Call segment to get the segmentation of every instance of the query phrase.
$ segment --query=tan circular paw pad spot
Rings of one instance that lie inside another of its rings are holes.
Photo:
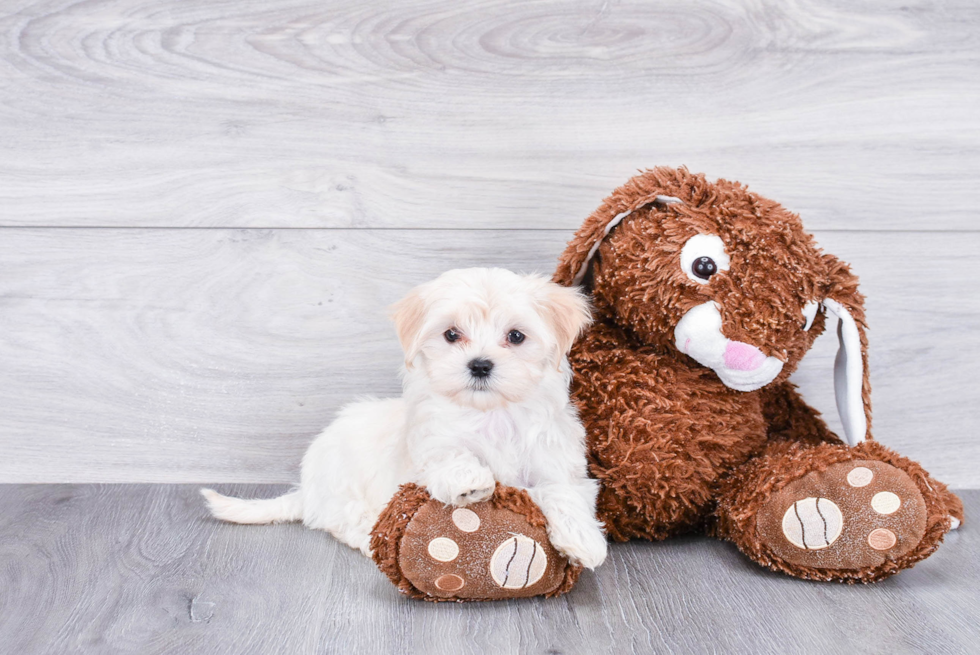
[[[867,486],[873,480],[874,474],[868,467],[859,466],[851,470],[846,477],[848,484],[852,487],[859,488]]]
[[[458,591],[464,586],[465,582],[461,576],[453,574],[445,574],[435,580],[435,584],[438,589],[449,592]]]
[[[843,516],[837,505],[826,498],[809,497],[793,503],[785,513],[782,520],[782,531],[787,540],[798,548],[809,550],[819,550],[831,546],[839,537],[843,528]]]
[[[428,553],[434,559],[441,562],[449,562],[455,560],[459,554],[459,547],[456,542],[451,539],[443,537],[437,537],[428,543]]]
[[[543,548],[534,540],[524,535],[515,534],[498,546],[491,558],[490,565],[491,576],[498,586],[508,589],[519,589],[532,585],[542,578],[547,567],[547,557]]]
[[[895,494],[885,490],[874,495],[871,501],[871,506],[877,513],[885,515],[892,514],[900,508],[901,504],[901,499]]]
[[[880,528],[872,531],[868,537],[868,544],[874,549],[880,551],[887,550],[895,546],[897,542],[897,537],[891,530]]]
[[[464,508],[458,508],[453,511],[452,516],[452,520],[455,526],[461,531],[469,533],[475,532],[479,529],[481,521],[478,515],[471,510]]]

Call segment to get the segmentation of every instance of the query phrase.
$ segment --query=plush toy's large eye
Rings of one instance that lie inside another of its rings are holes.
[[[697,277],[706,280],[710,278],[713,274],[717,272],[717,266],[713,259],[707,256],[702,256],[695,260],[692,266],[692,273]]]
[[[721,271],[729,270],[730,260],[724,249],[724,244],[718,236],[714,235],[699,234],[689,239],[682,248],[681,255],[681,267],[684,272],[691,280],[700,284],[707,284],[712,276]]]

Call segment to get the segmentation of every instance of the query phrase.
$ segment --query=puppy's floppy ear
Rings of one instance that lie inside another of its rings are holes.
[[[546,285],[545,313],[547,320],[549,320],[557,341],[559,358],[569,352],[574,342],[579,335],[591,322],[591,313],[588,301],[577,287],[565,287],[548,281]]]
[[[396,332],[405,356],[406,367],[411,368],[421,345],[421,331],[423,327],[426,311],[426,305],[423,295],[424,285],[412,289],[404,298],[394,304],[390,310],[390,315],[395,325]]]
[[[830,282],[823,304],[827,311],[839,318],[838,330],[839,348],[835,362],[834,375],[836,401],[847,443],[854,445],[871,438],[871,392],[868,362],[868,346],[864,305],[864,296],[858,291],[858,278],[850,270],[847,264],[830,255],[824,255]]]

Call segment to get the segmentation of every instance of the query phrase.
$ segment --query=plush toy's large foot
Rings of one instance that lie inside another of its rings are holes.
[[[490,500],[457,509],[431,499],[425,489],[413,484],[402,486],[379,519],[373,531],[371,545],[376,563],[403,592],[413,597],[432,601],[455,600],[487,600],[542,595],[553,596],[569,591],[582,569],[572,565],[552,547],[548,539],[544,516],[524,491],[498,486]]]
[[[767,459],[768,479],[753,481],[721,503],[721,534],[735,541],[744,552],[760,563],[808,579],[870,582],[881,579],[913,565],[933,552],[952,523],[948,508],[950,495],[943,485],[930,479],[918,465],[871,441],[853,448],[829,443],[814,448],[799,446]],[[754,479],[761,469],[749,473]]]
[[[925,531],[927,514],[924,502],[916,484],[900,469],[874,460],[852,460],[829,466],[826,470],[811,472],[775,493],[759,512],[757,528],[760,537],[772,553],[787,562],[811,568],[856,570],[879,567],[887,561],[901,558],[921,542]]]

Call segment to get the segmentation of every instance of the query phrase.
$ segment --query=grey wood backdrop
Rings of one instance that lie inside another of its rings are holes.
[[[868,297],[877,436],[957,487],[980,487],[976,370],[980,367],[980,227],[977,196],[980,156],[980,7],[971,0],[558,2],[550,1],[231,1],[121,0],[98,2],[5,0],[0,12],[0,482],[290,482],[306,446],[343,402],[359,394],[397,394],[399,352],[384,309],[410,287],[454,266],[491,265],[547,272],[574,229],[608,192],[642,167],[669,163],[744,182],[800,213],[826,249],[852,262]],[[834,417],[830,370],[835,344],[823,337],[796,377],[809,400]]]

